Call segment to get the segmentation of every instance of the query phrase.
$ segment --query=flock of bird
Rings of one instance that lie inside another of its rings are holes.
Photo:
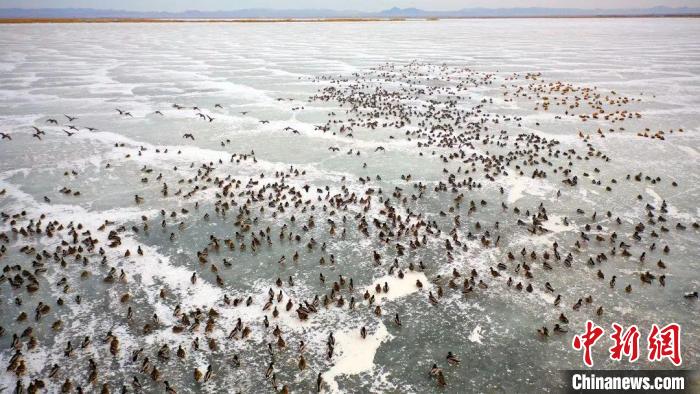
[[[605,181],[605,164],[614,159],[583,135],[584,147],[566,146],[558,140],[522,128],[523,118],[488,111],[494,97],[467,108],[464,104],[474,89],[493,88],[498,76],[464,68],[416,63],[404,65],[388,64],[349,76],[330,76],[314,79],[323,86],[308,101],[334,104],[346,113],[329,112],[326,122],[308,133],[331,133],[348,138],[349,156],[357,161],[393,150],[390,142],[367,151],[352,146],[354,135],[391,132],[389,139],[414,142],[417,158],[436,161],[443,167],[438,181],[423,181],[408,173],[400,175],[401,185],[383,183],[379,173],[326,185],[312,184],[304,170],[293,166],[245,177],[234,171],[259,161],[254,151],[230,154],[230,160],[209,160],[160,172],[143,165],[141,183],[158,185],[134,196],[134,204],[157,211],[131,223],[110,217],[94,229],[77,221],[63,222],[39,212],[1,212],[4,230],[0,235],[0,261],[11,259],[0,277],[3,296],[11,294],[2,311],[13,319],[12,328],[0,328],[3,352],[10,352],[5,372],[16,377],[14,392],[131,392],[163,390],[170,394],[178,392],[175,382],[190,379],[196,384],[221,383],[229,368],[241,369],[270,383],[268,388],[282,393],[330,388],[322,372],[338,358],[333,326],[324,327],[323,342],[305,341],[294,324],[326,324],[328,311],[342,315],[361,315],[365,323],[351,329],[362,340],[373,334],[371,329],[384,320],[398,336],[411,325],[411,314],[401,316],[398,306],[410,298],[379,302],[395,290],[387,283],[372,285],[365,278],[386,275],[403,282],[410,273],[423,273],[428,280],[408,284],[438,315],[454,299],[487,298],[495,294],[544,293],[551,297],[551,319],[530,330],[544,340],[567,332],[568,323],[602,315],[617,302],[563,287],[559,276],[579,275],[581,281],[605,281],[616,297],[631,297],[651,286],[674,285],[667,275],[674,251],[669,232],[698,231],[698,222],[683,223],[671,217],[666,200],[659,204],[640,195],[627,195],[629,206],[640,207],[644,214],[632,221],[604,208],[576,209],[555,221],[556,201],[544,200],[532,206],[509,205],[504,180],[514,177],[557,185],[556,199],[582,186],[610,193],[623,183],[675,188],[677,182],[640,172]],[[547,84],[538,73],[505,77],[500,100],[534,100],[536,111],[551,111],[558,106],[582,122],[605,121],[619,124],[642,115],[627,108],[635,99],[559,82]],[[147,314],[140,312],[143,290],[132,280],[153,250],[132,240],[152,237],[162,232],[163,242],[176,242],[187,234],[206,243],[185,265],[191,289],[205,284],[221,289],[223,296],[196,306],[182,301],[187,295],[165,285],[156,292],[160,307]],[[45,366],[28,362],[27,355],[41,348],[51,351],[52,338],[66,328],[67,307],[83,303],[88,289],[97,286],[116,301],[110,331],[81,330],[63,343],[55,343],[63,350]],[[242,262],[266,252],[282,250],[282,255],[264,263],[278,268],[279,275],[264,279],[264,294],[232,284]],[[462,362],[454,349],[444,349],[444,358],[435,360],[428,371],[418,371],[440,387],[449,385],[452,370]],[[332,250],[344,242],[371,246],[354,266],[344,263]],[[81,130],[78,116],[65,115],[66,126],[53,117],[43,123],[61,128],[68,138]],[[174,366],[198,355],[203,354],[209,365],[192,368],[192,378],[183,378]],[[122,163],[107,163],[108,168],[126,164],[147,149],[118,143],[114,149],[129,153]],[[474,251],[491,251],[499,258],[492,266],[463,258]],[[237,343],[254,342],[261,360],[254,362],[235,351]],[[548,243],[513,249],[510,239],[549,236]],[[616,273],[616,265],[651,262],[633,276]],[[216,119],[196,106],[171,105],[174,110],[193,110],[204,122]],[[216,221],[217,231],[189,230],[197,221]],[[553,226],[566,226],[570,239],[551,232]],[[46,132],[34,125],[32,137],[41,141]],[[689,302],[698,298],[698,292],[687,288]],[[119,117],[134,117],[129,111],[116,108]],[[330,145],[329,154],[336,155],[342,148]],[[299,134],[308,132],[288,127],[283,130]],[[182,139],[195,140],[194,132],[187,132]],[[370,172],[367,160],[361,166]]]

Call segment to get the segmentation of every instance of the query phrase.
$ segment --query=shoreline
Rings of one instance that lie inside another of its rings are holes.
[[[402,21],[406,18],[271,18],[267,19],[259,18],[223,18],[219,19],[215,18],[200,19],[194,18],[171,19],[167,18],[8,18],[4,19],[0,18],[0,24],[60,23],[283,23],[306,22],[375,22]]]
[[[616,18],[621,19],[672,18],[700,18],[700,14],[661,14],[657,15],[600,15],[578,16],[476,16],[454,17],[422,17],[418,18],[406,17],[384,18],[257,18],[209,18],[205,19],[191,18],[170,19],[166,18],[0,18],[0,24],[27,24],[74,23],[303,23],[313,22],[317,23],[344,22],[385,22],[453,20],[464,19],[607,19]]]

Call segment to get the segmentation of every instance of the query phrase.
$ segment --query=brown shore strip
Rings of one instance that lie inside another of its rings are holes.
[[[614,18],[699,18],[700,14],[661,14],[657,15],[599,15],[577,16],[485,16],[463,17],[407,17],[385,18],[260,18],[230,18],[205,18],[201,19],[191,18],[174,19],[162,18],[0,18],[0,24],[32,24],[55,23],[267,23],[332,22],[376,22],[399,21],[435,21],[443,19],[453,20],[458,19],[591,19]]]
[[[16,24],[39,23],[280,23],[303,22],[367,22],[390,21],[401,21],[405,18],[273,18],[267,19],[257,18],[235,19],[218,18],[204,19],[197,19],[137,18],[4,18],[0,18],[0,24]]]

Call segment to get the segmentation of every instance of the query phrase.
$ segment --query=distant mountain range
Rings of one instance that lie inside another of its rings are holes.
[[[593,16],[654,16],[677,15],[700,15],[700,8],[683,7],[679,8],[660,6],[651,8],[603,9],[559,8],[467,8],[451,11],[433,11],[414,8],[393,8],[377,12],[364,12],[348,10],[314,9],[245,9],[226,11],[199,11],[195,10],[179,12],[149,12],[103,9],[77,8],[0,8],[0,18],[150,18],[190,19],[259,18],[428,18],[432,17],[443,18],[478,17],[550,17],[555,16],[570,17]]]

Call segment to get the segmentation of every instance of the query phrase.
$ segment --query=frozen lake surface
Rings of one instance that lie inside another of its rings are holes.
[[[41,379],[51,393],[67,386],[132,392],[134,376],[146,392],[162,391],[166,380],[178,392],[233,392],[314,391],[320,373],[323,390],[338,392],[555,392],[565,385],[558,370],[583,368],[581,353],[571,349],[572,336],[590,319],[610,332],[612,322],[641,327],[640,360],[615,362],[608,357],[609,337],[593,350],[596,368],[675,368],[669,361],[646,362],[646,335],[652,324],[681,324],[683,369],[699,368],[698,301],[683,296],[700,288],[700,207],[700,25],[694,19],[534,19],[324,23],[157,23],[0,25],[0,131],[9,137],[0,141],[1,266],[0,299],[0,391]],[[434,362],[442,369],[447,386],[442,389],[429,373]],[[204,374],[211,364],[212,376],[195,383],[195,368]],[[462,361],[457,366],[446,363],[450,350]],[[553,332],[557,323],[569,332]],[[549,337],[537,333],[545,325]]]

